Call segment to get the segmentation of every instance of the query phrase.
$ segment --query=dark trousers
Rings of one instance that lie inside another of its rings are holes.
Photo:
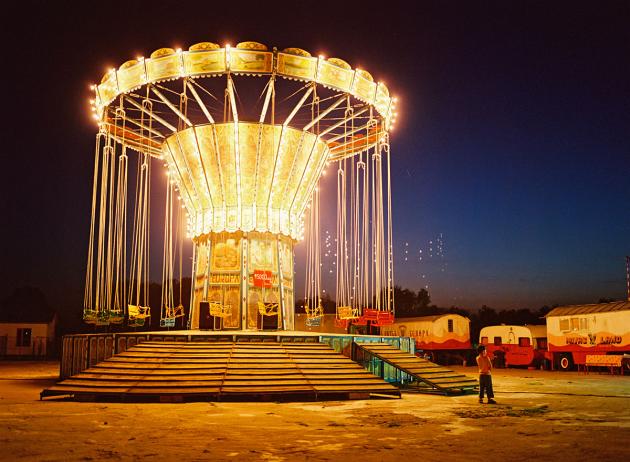
[[[479,374],[479,399],[484,399],[484,392],[486,393],[488,398],[490,399],[494,398],[492,383],[492,378],[490,374]]]

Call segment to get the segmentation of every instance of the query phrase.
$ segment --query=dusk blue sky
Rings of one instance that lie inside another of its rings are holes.
[[[105,19],[85,6],[67,11],[36,3],[15,5],[6,13],[10,24],[29,24],[29,30],[5,28],[2,39],[9,49],[3,60],[2,189],[0,193],[2,232],[0,298],[22,285],[40,286],[56,306],[80,312],[89,224],[94,127],[89,118],[89,84],[98,81],[106,68],[163,46],[186,46],[204,40],[233,43],[253,39],[280,48],[295,46],[343,59],[385,81],[400,101],[399,124],[392,136],[392,162],[396,284],[416,290],[428,286],[433,302],[442,306],[514,308],[597,301],[600,297],[625,298],[625,255],[630,254],[630,135],[630,4],[626,2],[419,2],[384,3],[379,10],[361,3],[258,4],[179,6],[154,2],[151,8],[131,2]],[[156,226],[154,253],[159,280],[160,226]],[[429,248],[441,235],[442,249],[430,256]],[[332,200],[327,211],[335,214]]]

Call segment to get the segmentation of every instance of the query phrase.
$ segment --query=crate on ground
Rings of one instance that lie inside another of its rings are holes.
[[[590,368],[599,367],[608,368],[613,376],[617,371],[621,376],[622,372],[622,365],[623,355],[586,355],[586,358],[584,366],[584,370],[587,375]]]

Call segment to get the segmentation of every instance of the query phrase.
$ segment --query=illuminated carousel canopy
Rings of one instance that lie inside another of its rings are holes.
[[[94,115],[100,124],[127,146],[162,159],[179,190],[180,197],[189,213],[189,234],[195,238],[211,232],[255,231],[278,233],[297,239],[303,238],[303,214],[317,182],[328,161],[348,157],[374,146],[394,124],[394,103],[385,84],[375,82],[367,71],[351,68],[347,62],[337,58],[314,57],[299,48],[269,51],[265,45],[252,41],[239,43],[235,48],[204,42],[193,45],[186,51],[164,48],[154,51],[148,59],[140,58],[129,61],[105,74],[100,84],[95,86]],[[260,112],[256,114],[241,114],[237,78],[242,75],[265,77]],[[281,92],[276,77],[301,83],[290,100],[277,102],[276,94]],[[228,76],[217,88],[217,76]]]

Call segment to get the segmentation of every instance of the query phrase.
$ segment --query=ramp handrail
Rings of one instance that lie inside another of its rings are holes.
[[[400,378],[399,383],[404,386],[408,382],[416,382],[419,391],[448,394],[459,394],[473,392],[477,385],[477,380],[421,358],[385,343],[363,343],[355,342],[356,348],[355,360],[364,364],[372,362],[376,359],[394,368],[397,372],[396,376]],[[381,377],[384,373],[384,366],[380,365]],[[366,358],[362,360],[358,357],[362,354]],[[424,389],[420,388],[422,383]]]

